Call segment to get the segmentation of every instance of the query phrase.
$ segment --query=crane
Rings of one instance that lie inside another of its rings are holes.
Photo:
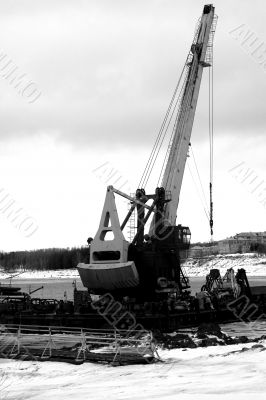
[[[92,293],[99,294],[110,292],[118,298],[130,298],[137,302],[151,302],[165,300],[170,297],[178,297],[184,290],[189,288],[189,282],[182,270],[180,263],[180,253],[189,248],[191,234],[189,228],[176,224],[176,216],[184,171],[189,148],[191,135],[203,70],[211,65],[208,55],[212,44],[216,21],[213,5],[209,4],[204,6],[185,65],[183,83],[179,98],[173,133],[171,139],[165,159],[165,167],[161,183],[152,194],[147,194],[143,186],[139,186],[134,197],[116,189],[112,186],[108,186],[104,205],[98,230],[94,238],[89,240],[90,250],[90,263],[78,263],[77,268],[84,286]],[[116,206],[115,195],[119,195],[129,200],[131,206],[122,223],[120,223]],[[137,228],[136,233],[131,243],[126,240],[123,231],[135,210],[137,214]],[[144,174],[145,181],[149,168],[153,161],[149,158],[150,163]],[[150,224],[149,233],[144,233],[149,220]]]
[[[193,124],[201,82],[203,69],[210,66],[209,60],[206,61],[207,50],[214,19],[214,7],[207,5],[204,8],[200,24],[196,33],[196,42],[192,44],[189,58],[186,64],[187,74],[184,91],[178,116],[168,159],[163,177],[161,186],[167,191],[171,193],[171,201],[166,204],[164,212],[166,218],[171,224],[175,224],[178,205],[182,182],[190,141]]]

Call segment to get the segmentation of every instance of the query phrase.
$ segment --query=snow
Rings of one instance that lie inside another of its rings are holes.
[[[188,259],[183,265],[184,270],[189,277],[205,277],[213,267],[220,270],[222,277],[229,268],[234,268],[235,272],[240,268],[244,268],[246,271],[248,276],[266,276],[266,255],[260,255],[256,253],[246,253],[244,254],[235,254],[211,256],[201,259],[193,258],[195,259]],[[0,279],[6,279],[12,275],[20,273],[21,274],[15,277],[16,280],[22,279],[62,279],[69,278],[73,279],[80,278],[77,269],[54,270],[42,271],[38,270],[34,271],[25,270],[21,269],[11,273],[7,273],[2,269],[0,269]]]
[[[248,276],[266,276],[266,255],[262,255],[255,253],[246,253],[242,254],[233,254],[210,256],[205,258],[197,259],[199,258],[189,259],[183,263],[183,268],[189,277],[198,277],[205,276],[209,273],[210,269],[214,268],[219,269],[222,276],[226,273],[227,269],[232,268],[236,271],[241,268],[245,269]]]
[[[252,347],[254,343],[226,346],[190,349],[159,350],[159,354],[164,362],[160,363],[132,366],[114,367],[107,365],[85,363],[79,366],[65,363],[20,361],[0,359],[0,400],[55,400],[82,399],[99,400],[106,399],[111,400],[160,399],[171,400],[176,399],[183,400],[211,400],[216,399],[227,400],[250,399],[253,395],[256,400],[265,399],[266,387],[266,341],[261,341],[265,348]],[[266,276],[266,255],[248,254],[221,255],[199,260],[189,260],[184,264],[188,275],[192,277],[206,276],[211,268],[219,268],[222,276],[228,268],[245,268],[249,276]],[[78,278],[77,269],[69,270],[25,271],[15,279],[52,279]],[[254,331],[254,327],[247,324],[241,327],[239,323],[223,326],[223,330],[230,334],[247,334],[247,336],[259,336],[265,333],[266,323],[262,322]],[[0,274],[0,280],[11,276],[2,270]]]
[[[14,272],[10,273],[5,272],[4,270],[0,270],[0,280],[3,279],[8,279],[11,275],[21,274],[13,277],[17,280],[34,279],[50,279],[48,278],[55,279],[63,279],[70,278],[72,279],[79,278],[79,274],[77,270],[78,269],[62,269],[58,270],[45,270],[47,271],[37,270],[33,271],[27,270],[18,270]]]
[[[171,400],[175,399],[184,400],[218,399],[225,400],[247,400],[253,397],[257,400],[265,399],[266,387],[266,341],[261,341],[265,348],[252,347],[254,343],[243,344],[228,346],[188,349],[159,350],[159,354],[164,362],[160,363],[132,366],[114,367],[107,365],[85,363],[79,366],[65,363],[49,362],[18,361],[5,359],[0,359],[0,400],[47,400],[51,399],[62,400],[74,399],[79,400],[83,399],[98,400],[106,399],[111,400],[160,399]],[[211,268],[218,268],[223,276],[228,268],[245,268],[249,276],[266,276],[266,255],[246,254],[221,255],[204,259],[191,259],[186,261],[184,265],[187,275],[193,277],[206,276]],[[26,271],[20,274],[16,279],[62,279],[69,278],[74,279],[79,277],[77,269],[70,270]],[[239,324],[227,325],[227,333],[232,334],[240,330]],[[5,279],[12,274],[0,270],[0,279]],[[246,326],[241,328],[242,335],[249,332],[250,327]],[[265,325],[258,328],[258,335],[264,333]]]
[[[161,399],[169,400],[178,399],[183,400],[198,399],[221,399],[225,400],[234,399],[250,399],[253,395],[256,400],[265,399],[266,385],[266,348],[251,347],[255,344],[250,343],[246,345],[241,345],[188,349],[163,350],[159,352],[164,362],[160,363],[131,366],[115,367],[104,365],[86,363],[80,366],[54,362],[37,362],[8,360],[4,359],[0,360],[0,372],[2,372],[2,381],[0,377],[1,392],[0,396],[1,400],[22,400],[26,399],[39,400],[46,400],[50,399],[65,400],[71,399],[79,400],[83,399],[98,400],[106,399],[110,400]],[[266,346],[266,341],[261,343]]]

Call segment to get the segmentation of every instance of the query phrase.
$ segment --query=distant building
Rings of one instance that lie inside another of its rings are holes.
[[[196,258],[200,258],[208,256],[213,255],[219,254],[218,244],[215,245],[207,246],[202,246],[192,245],[186,254],[186,257],[183,258],[185,258],[189,257]]]
[[[198,258],[205,257],[210,255],[223,254],[229,254],[242,253],[255,252],[262,248],[266,248],[266,232],[242,232],[231,237],[220,241],[216,244],[212,246],[207,244],[204,246],[192,245],[188,252],[186,255],[187,257]],[[260,245],[265,245],[263,247]]]
[[[218,244],[219,254],[225,254],[242,253],[246,253],[251,251],[251,247],[252,242],[248,240],[241,239],[239,240],[234,238],[230,238],[230,239],[221,240]]]
[[[248,252],[257,251],[259,244],[266,244],[266,232],[243,232],[224,240],[219,241],[218,245],[220,254],[237,253],[244,253]]]
[[[245,232],[237,234],[232,238],[234,239],[241,240],[254,241],[258,243],[266,243],[266,233],[265,231],[263,232]]]

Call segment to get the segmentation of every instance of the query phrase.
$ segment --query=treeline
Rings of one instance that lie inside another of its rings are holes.
[[[218,243],[218,241],[214,241],[210,242],[199,242],[191,243],[191,247],[197,246],[198,247],[209,247],[216,246]]]
[[[79,262],[89,262],[89,249],[85,247],[81,248],[56,248],[44,249],[28,251],[21,251],[5,253],[3,252],[0,253],[0,266],[7,271],[14,271],[20,268],[31,270],[41,270],[62,269],[66,269],[75,268]]]

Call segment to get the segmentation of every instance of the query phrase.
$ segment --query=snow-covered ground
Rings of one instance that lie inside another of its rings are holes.
[[[212,399],[231,400],[250,400],[253,396],[255,400],[266,399],[266,341],[262,341],[260,346],[254,343],[243,344],[228,346],[188,349],[161,350],[159,353],[164,363],[117,367],[86,363],[79,366],[69,364],[53,362],[35,362],[0,359],[0,400],[55,400],[80,399],[100,400],[104,399],[113,400],[160,399],[171,400],[175,399],[188,400]],[[185,264],[187,274],[192,277],[205,276],[211,268],[219,268],[222,276],[228,268],[245,268],[249,276],[266,276],[266,256],[259,256],[255,254],[238,254],[234,255],[218,256],[203,260],[188,260]],[[15,279],[21,279],[78,278],[77,270],[67,270],[41,271],[25,272]],[[239,334],[240,324],[232,324],[226,327],[228,333]],[[265,332],[263,323],[256,331],[256,337]],[[0,271],[0,279],[6,278],[10,275]],[[247,333],[249,328],[245,323],[245,332],[241,330],[240,334]]]
[[[42,271],[38,270],[34,271],[25,270],[18,270],[14,272],[10,273],[4,272],[4,271],[0,269],[0,280],[6,279],[11,276],[13,275],[16,280],[23,280],[28,279],[26,280],[37,279],[61,279],[72,278],[74,279],[79,277],[79,275],[77,269],[70,269],[52,270]]]
[[[260,400],[265,399],[266,387],[266,346],[266,342],[262,341],[260,345],[252,343],[239,345],[190,349],[163,350],[159,352],[165,363],[162,363],[116,367],[86,363],[80,366],[54,362],[35,362],[0,359],[0,400],[49,400],[86,399],[94,400],[157,399],[172,400],[176,399],[185,400],[216,399],[229,400]]]
[[[248,253],[244,254],[236,254],[222,255],[210,256],[205,258],[199,259],[188,259],[183,265],[184,271],[185,269],[187,275],[191,277],[196,277],[205,276],[209,273],[210,269],[214,268],[219,269],[222,276],[226,273],[227,269],[232,268],[236,271],[240,268],[244,268],[248,276],[266,276],[266,255],[264,255],[253,253]]]
[[[244,254],[219,255],[201,259],[189,259],[182,265],[187,275],[191,277],[205,277],[209,272],[211,268],[216,268],[220,270],[222,277],[228,268],[234,268],[235,272],[236,272],[238,268],[244,268],[246,271],[248,276],[266,276],[266,255],[260,255],[252,253],[248,253]],[[19,276],[16,276],[16,280],[21,279],[59,279],[72,278],[74,279],[79,277],[78,271],[75,269],[41,271],[27,271],[19,270],[11,274],[7,273],[0,269],[0,280],[5,279],[11,275],[20,274]]]

